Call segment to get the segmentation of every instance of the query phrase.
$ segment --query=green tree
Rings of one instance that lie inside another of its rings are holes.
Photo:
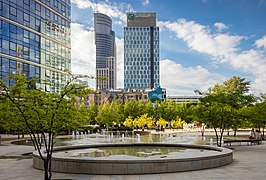
[[[101,125],[105,125],[107,129],[108,130],[111,125],[112,128],[114,124],[119,124],[119,115],[117,106],[115,102],[110,102],[112,103],[107,102],[103,104],[99,107],[99,109],[98,114],[96,118],[96,121]]]
[[[37,81],[33,79],[27,80],[25,76],[20,75],[16,75],[10,79],[16,81],[15,85],[10,88],[2,81],[0,79],[0,96],[1,102],[0,109],[7,125],[5,126],[8,131],[12,129],[13,124],[23,124],[20,128],[26,128],[43,162],[44,172],[44,179],[46,180],[51,179],[52,175],[51,170],[51,160],[53,152],[54,138],[63,130],[62,127],[68,128],[73,127],[81,126],[86,123],[86,111],[84,106],[77,106],[76,101],[78,97],[81,97],[88,93],[88,89],[72,83],[78,79],[72,78],[62,89],[61,93],[47,93],[38,89],[33,86]]]
[[[266,102],[258,102],[254,105],[255,106],[249,107],[249,119],[250,125],[252,128],[256,128],[261,129],[261,127],[263,132],[262,134],[262,138],[264,138],[264,131],[266,123]]]
[[[89,120],[88,123],[91,124],[96,124],[97,123],[96,118],[98,114],[98,106],[96,104],[92,104],[88,109],[88,116]]]
[[[224,130],[232,127],[236,128],[239,126],[234,125],[234,123],[240,125],[241,123],[235,120],[240,120],[237,117],[237,111],[242,107],[250,105],[254,100],[254,96],[249,93],[249,88],[250,82],[246,82],[244,78],[236,77],[232,77],[221,85],[216,84],[214,87],[210,88],[207,93],[199,93],[205,96],[200,99],[200,103],[198,107],[197,115],[199,118],[200,122],[204,123],[208,126],[214,128],[216,136],[218,146],[221,146]]]
[[[134,99],[133,100],[127,101],[125,102],[124,107],[124,117],[132,116],[133,119],[137,117],[142,115],[142,109],[140,107],[140,103]]]
[[[116,110],[118,115],[117,119],[119,120],[117,120],[118,124],[123,124],[124,120],[125,122],[126,117],[124,111],[124,103],[121,101],[116,101],[115,105],[116,103]]]

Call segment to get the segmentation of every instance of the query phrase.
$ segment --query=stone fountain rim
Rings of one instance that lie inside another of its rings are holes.
[[[210,150],[217,151],[219,154],[208,155],[204,156],[198,156],[192,157],[178,158],[156,159],[103,159],[83,159],[72,157],[63,157],[65,158],[53,156],[52,159],[55,160],[62,160],[67,161],[88,162],[98,162],[119,163],[126,163],[130,162],[132,163],[137,162],[137,163],[141,162],[145,163],[146,162],[169,162],[186,161],[201,160],[217,158],[228,156],[233,154],[233,151],[230,149],[222,147],[217,147],[205,145],[183,144],[158,143],[125,143],[121,144],[109,143],[107,144],[94,144],[86,145],[64,146],[56,147],[53,149],[53,153],[59,152],[61,151],[78,150],[92,148],[113,147],[161,147],[168,148],[166,147],[172,148],[177,147],[184,148],[197,149]],[[39,157],[39,155],[37,151],[36,150],[33,154],[34,158]],[[42,153],[45,155],[45,152]]]

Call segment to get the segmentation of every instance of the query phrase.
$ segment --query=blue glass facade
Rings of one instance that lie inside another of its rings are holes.
[[[0,0],[0,78],[10,85],[14,83],[7,79],[6,77],[12,74],[25,74],[27,77],[31,78],[35,77],[41,80],[38,85],[44,90],[50,92],[59,92],[61,88],[66,82],[68,78],[67,71],[70,71],[71,61],[70,50],[70,19],[71,5],[70,0]],[[46,80],[46,84],[42,83]]]
[[[155,87],[159,86],[160,82],[159,61],[159,27],[125,27],[124,30],[124,87],[127,88],[142,89],[147,88],[151,89]]]

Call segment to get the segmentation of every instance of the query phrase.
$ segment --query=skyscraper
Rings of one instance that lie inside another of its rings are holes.
[[[0,0],[0,78],[10,86],[14,85],[14,82],[6,78],[12,74],[24,74],[29,78],[35,78],[40,79],[38,85],[44,90],[48,92],[59,92],[68,79],[68,75],[67,71],[70,71],[71,66],[70,43],[70,27],[71,5],[70,0]]]
[[[156,26],[156,13],[146,13],[135,12],[131,13],[127,13],[127,25],[124,29],[124,87],[126,88],[143,89],[147,88],[152,89],[159,86],[160,82],[159,61],[159,27]]]
[[[96,89],[115,89],[116,87],[116,54],[115,35],[114,31],[112,29],[112,21],[110,17],[104,14],[100,13],[95,13],[94,16],[94,26],[95,34],[96,56]]]

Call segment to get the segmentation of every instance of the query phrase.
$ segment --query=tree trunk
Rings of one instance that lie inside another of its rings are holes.
[[[216,137],[216,142],[218,147],[219,146],[220,148],[219,142],[219,138],[218,133],[216,128],[214,128],[215,133]]]
[[[222,128],[220,135],[220,140],[219,147],[221,147],[223,143],[222,144],[223,138],[223,134],[224,130]]]
[[[262,139],[263,141],[264,139],[264,129],[266,128],[263,128]]]
[[[202,125],[201,130],[201,134],[203,138],[205,130],[205,125]]]
[[[44,159],[43,158],[44,168],[44,180],[50,180],[49,177],[49,172],[48,167],[49,163],[47,157]]]
[[[236,137],[237,128],[235,128],[234,131],[234,137]]]

